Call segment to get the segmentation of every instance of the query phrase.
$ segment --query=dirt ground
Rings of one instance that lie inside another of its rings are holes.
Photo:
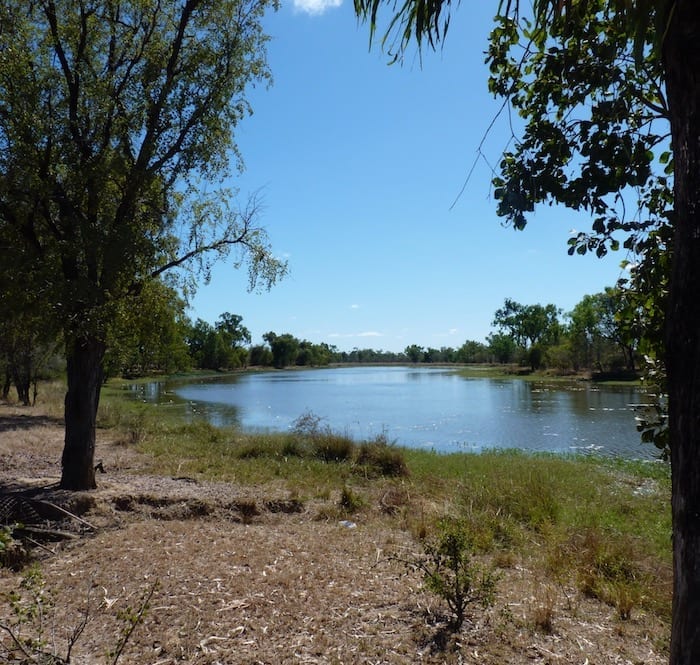
[[[666,662],[667,629],[652,617],[636,610],[628,621],[619,619],[614,609],[535,574],[536,543],[530,561],[510,561],[501,569],[495,605],[487,610],[476,608],[457,636],[445,631],[445,605],[423,588],[420,574],[396,560],[415,557],[421,549],[401,520],[378,508],[364,511],[350,525],[325,517],[324,507],[338,498],[300,502],[274,487],[245,487],[144,474],[149,462],[127,447],[110,442],[103,432],[98,433],[98,454],[107,473],[98,475],[99,489],[84,494],[57,491],[63,431],[60,423],[29,409],[0,405],[0,496],[34,487],[34,498],[44,499],[81,517],[50,521],[46,526],[71,534],[65,541],[47,541],[33,550],[42,572],[46,597],[42,617],[19,627],[7,593],[19,587],[23,573],[0,569],[0,623],[35,638],[41,623],[45,651],[65,659],[71,635],[86,620],[84,630],[71,648],[71,664],[112,663],[121,639],[151,591],[150,603],[118,658],[119,664],[176,664],[388,663],[563,664],[658,664]],[[10,632],[0,630],[0,661],[9,659]]]

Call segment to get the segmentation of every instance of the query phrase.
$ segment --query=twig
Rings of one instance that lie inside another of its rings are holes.
[[[88,527],[94,531],[97,531],[97,527],[96,527],[89,522],[69,511],[51,502],[44,500],[36,500],[36,503],[42,504],[48,506],[69,517]]]
[[[14,528],[14,532],[28,534],[34,534],[40,536],[54,537],[54,538],[66,540],[79,538],[76,534],[68,532],[31,526],[27,525],[22,525],[24,526]]]
[[[26,540],[33,545],[33,546],[38,547],[52,554],[53,555],[55,555],[55,551],[36,540],[28,536],[27,535]]]
[[[0,629],[5,630],[10,636],[10,637],[16,646],[22,653],[26,658],[30,660],[34,660],[31,653],[29,653],[25,647],[18,638],[15,634],[11,627],[3,623],[0,623]]]
[[[90,619],[90,598],[92,590],[95,586],[94,582],[92,579],[88,588],[84,612],[80,621],[74,628],[68,640],[68,646],[65,661],[66,663],[70,663],[72,649],[79,640],[87,625]]]
[[[141,604],[135,617],[129,621],[130,624],[128,629],[124,634],[120,641],[111,664],[116,665],[128,641],[136,628],[142,620],[145,613],[148,608],[150,600],[158,586],[158,580],[156,580],[149,589]]]

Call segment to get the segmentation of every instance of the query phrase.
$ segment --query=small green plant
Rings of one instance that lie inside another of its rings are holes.
[[[149,608],[151,599],[153,595],[158,587],[158,580],[148,588],[142,597],[138,606],[135,609],[129,606],[117,613],[118,618],[123,622],[123,627],[120,633],[115,649],[108,653],[108,659],[112,665],[116,665],[121,655],[129,640],[138,626],[143,620]]]
[[[473,560],[471,543],[467,532],[461,524],[452,520],[443,520],[439,523],[437,535],[423,542],[424,552],[413,565],[422,572],[427,588],[445,600],[453,615],[449,626],[455,631],[461,630],[469,607],[477,603],[485,608],[493,605],[498,577],[493,571],[485,569]]]
[[[13,617],[6,620],[0,618],[0,630],[9,637],[10,642],[0,639],[0,658],[5,657],[4,662],[39,663],[50,663],[54,665],[66,665],[70,663],[73,650],[83,634],[91,618],[91,592],[97,586],[91,581],[89,585],[85,605],[80,618],[68,635],[65,656],[59,655],[55,643],[52,651],[48,650],[47,632],[53,628],[58,609],[51,594],[48,590],[40,568],[32,565],[25,573],[20,581],[18,590],[9,592],[7,596]],[[151,598],[157,587],[157,581],[146,592],[136,610],[128,607],[116,615],[124,624],[114,649],[107,654],[109,665],[116,665],[125,647],[137,626],[142,622],[148,608]]]
[[[20,656],[32,661],[36,659],[32,655],[42,655],[46,646],[45,632],[46,628],[46,613],[53,606],[53,602],[45,587],[45,582],[38,566],[32,566],[24,574],[19,584],[19,589],[8,594],[8,598],[13,618],[7,622],[0,623],[0,628],[9,635],[11,641],[9,646],[3,645],[4,649],[9,657]],[[29,635],[25,636],[25,628],[30,628]]]
[[[358,512],[363,507],[365,502],[362,497],[351,489],[346,486],[342,489],[338,504],[340,509],[346,514],[352,514]]]
[[[14,530],[18,525],[0,526],[0,567],[6,567],[14,570],[20,569],[29,562],[31,555],[29,551],[24,545],[21,540],[14,538]]]
[[[634,561],[634,555],[629,545],[616,542],[608,542],[603,535],[591,529],[587,534],[579,552],[578,575],[578,587],[586,595],[594,597],[615,607],[621,619],[629,619],[633,608],[639,604],[641,583],[643,575]]]

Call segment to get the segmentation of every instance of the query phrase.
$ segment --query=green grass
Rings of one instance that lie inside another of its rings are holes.
[[[291,432],[250,434],[233,429],[216,428],[204,422],[185,423],[175,411],[125,400],[119,390],[106,391],[99,422],[120,432],[119,440],[136,446],[153,459],[153,469],[159,473],[282,488],[301,499],[320,498],[330,502],[326,512],[333,515],[376,512],[386,514],[419,537],[432,533],[442,517],[458,520],[468,534],[473,550],[501,561],[525,561],[528,567],[534,566],[561,585],[575,585],[583,593],[613,605],[623,620],[640,608],[668,621],[670,614],[671,555],[670,470],[665,463],[589,457],[575,457],[507,451],[444,455],[391,445],[383,435],[359,444],[325,427],[311,414],[302,414]]]
[[[533,382],[541,382],[561,384],[572,384],[582,380],[591,380],[584,375],[578,375],[574,373],[560,373],[555,370],[542,370],[532,371],[529,367],[516,364],[495,365],[483,364],[474,364],[472,365],[461,365],[454,366],[456,373],[466,378],[487,378],[495,380],[511,380],[515,378]],[[621,386],[639,386],[642,382],[638,379],[610,379],[596,381],[596,385]]]

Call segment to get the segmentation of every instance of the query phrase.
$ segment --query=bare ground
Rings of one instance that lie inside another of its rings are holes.
[[[71,633],[87,615],[87,626],[72,648],[70,663],[112,663],[122,632],[152,589],[148,610],[128,640],[118,662],[122,664],[174,664],[387,663],[570,664],[658,664],[666,662],[667,626],[638,610],[624,622],[611,607],[543,577],[537,564],[537,544],[533,542],[532,559],[502,562],[495,606],[487,610],[476,609],[456,636],[445,630],[445,605],[423,588],[420,574],[397,561],[415,556],[421,550],[402,519],[376,507],[360,513],[353,528],[327,517],[323,507],[338,498],[299,502],[276,487],[242,487],[144,473],[151,461],[98,433],[98,452],[108,473],[99,476],[99,489],[84,494],[57,491],[63,434],[61,423],[31,411],[0,404],[0,494],[22,489],[41,488],[36,495],[80,515],[89,525],[71,518],[50,525],[74,533],[72,538],[34,548],[52,604],[44,613],[45,651],[65,658]],[[0,624],[9,625],[16,621],[6,593],[18,587],[23,573],[0,569]],[[9,658],[10,635],[0,634],[0,660]],[[24,636],[37,628],[23,627]]]

